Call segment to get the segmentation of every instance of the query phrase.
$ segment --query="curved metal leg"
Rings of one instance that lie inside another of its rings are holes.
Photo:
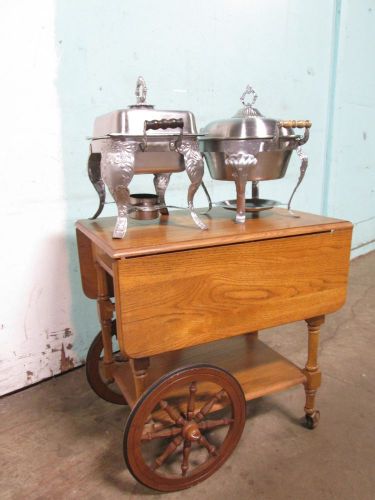
[[[205,184],[202,179],[202,181],[201,184],[207,199],[208,204],[208,208],[204,212],[200,212],[200,215],[204,215],[210,212],[212,208],[212,201],[209,193]]]
[[[130,203],[130,193],[127,185],[120,185],[111,193],[115,200],[117,206],[118,212],[115,228],[113,234],[113,239],[120,239],[124,237],[126,233],[128,223],[127,219],[128,213],[128,206]]]
[[[102,180],[100,164],[101,160],[101,153],[91,153],[89,156],[87,169],[89,178],[94,187],[98,194],[99,198],[99,206],[95,214],[89,219],[96,219],[101,213],[103,209],[105,202],[106,194],[104,181]]]
[[[252,184],[252,198],[258,199],[259,197],[259,181],[253,181]]]
[[[113,238],[120,239],[125,236],[127,228],[127,223],[128,207],[130,203],[130,193],[128,187],[134,175],[134,164],[135,152],[139,147],[138,143],[130,141],[125,143],[118,140],[110,140],[105,148],[102,157],[102,172],[103,178],[111,193],[116,203],[118,211],[118,216],[113,234]]]
[[[300,216],[294,213],[291,208],[291,203],[294,196],[305,175],[308,165],[308,158],[303,152],[302,148],[298,146],[297,150],[297,154],[301,160],[300,170],[300,174],[296,185],[290,197],[287,205],[287,209],[290,214],[294,217],[299,218]]]
[[[159,199],[160,205],[162,205],[162,208],[160,209],[160,213],[164,215],[168,215],[169,214],[168,209],[165,205],[165,193],[169,183],[171,175],[171,173],[166,173],[168,174],[154,174],[154,184],[156,193]]]
[[[194,208],[193,201],[195,194],[202,182],[204,169],[203,157],[199,151],[198,142],[195,140],[183,140],[177,148],[177,151],[184,156],[185,166],[186,171],[191,183],[188,190],[188,206],[192,219],[199,228],[204,230],[208,229],[206,225],[199,217]]]
[[[236,189],[237,195],[237,202],[236,223],[245,223],[245,193],[247,181],[247,171],[246,167],[242,166],[234,166],[233,171],[233,176],[235,180]]]
[[[247,153],[240,152],[228,155],[225,161],[226,164],[232,167],[233,171],[233,176],[235,181],[237,194],[237,204],[236,223],[245,223],[245,193],[248,176],[248,168],[257,164],[257,160],[254,155]]]

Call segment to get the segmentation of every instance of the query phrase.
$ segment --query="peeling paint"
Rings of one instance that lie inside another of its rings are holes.
[[[68,350],[71,350],[73,346],[73,344],[72,343],[68,343],[66,346],[67,351]]]
[[[60,368],[61,372],[63,372],[71,369],[74,368],[74,361],[72,357],[66,356],[64,346],[62,343],[61,348],[61,353]]]
[[[70,328],[65,328],[64,331],[64,338],[66,338],[72,336],[73,334]]]
[[[31,381],[34,374],[32,371],[28,370],[26,372],[27,377],[27,381],[31,382],[29,381]]]

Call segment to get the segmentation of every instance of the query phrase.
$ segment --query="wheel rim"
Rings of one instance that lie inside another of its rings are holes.
[[[115,404],[126,405],[127,403],[124,397],[117,388],[116,384],[113,381],[106,379],[102,365],[103,361],[102,355],[103,347],[102,335],[100,331],[93,341],[89,348],[86,360],[86,376],[89,384],[93,390],[98,396],[107,401]],[[116,337],[116,322],[112,321],[112,337]]]
[[[124,440],[124,456],[129,470],[138,481],[151,488],[161,491],[174,491],[187,488],[205,479],[215,472],[229,457],[240,439],[245,422],[245,401],[242,388],[234,377],[224,370],[208,365],[196,365],[177,370],[161,378],[148,389],[133,408],[125,429]]]

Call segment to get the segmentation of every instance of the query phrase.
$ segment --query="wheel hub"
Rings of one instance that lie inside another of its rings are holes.
[[[201,437],[201,433],[198,426],[195,422],[188,422],[183,426],[182,433],[183,437],[191,442],[195,441],[199,441]]]

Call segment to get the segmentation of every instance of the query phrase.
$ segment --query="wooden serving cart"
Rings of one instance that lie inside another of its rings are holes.
[[[121,240],[111,239],[116,218],[103,218],[99,220],[82,220],[77,223],[77,235],[83,290],[88,297],[97,300],[101,331],[94,339],[87,356],[87,378],[94,391],[105,400],[119,404],[128,404],[131,408],[124,435],[124,455],[127,466],[136,479],[148,487],[161,491],[173,491],[189,487],[207,478],[225,462],[239,441],[245,422],[245,402],[299,384],[304,384],[306,394],[305,411],[307,428],[315,428],[320,417],[314,400],[322,379],[317,357],[320,328],[326,314],[336,311],[344,304],[347,286],[352,226],[349,222],[298,212],[299,218],[292,217],[286,210],[280,209],[264,212],[242,224],[234,224],[231,211],[215,208],[208,219],[209,231],[200,231],[193,227],[187,212],[175,212],[172,216],[150,221],[131,221],[126,237]],[[307,321],[308,351],[306,367],[299,368],[259,340],[257,331],[299,320]]]

